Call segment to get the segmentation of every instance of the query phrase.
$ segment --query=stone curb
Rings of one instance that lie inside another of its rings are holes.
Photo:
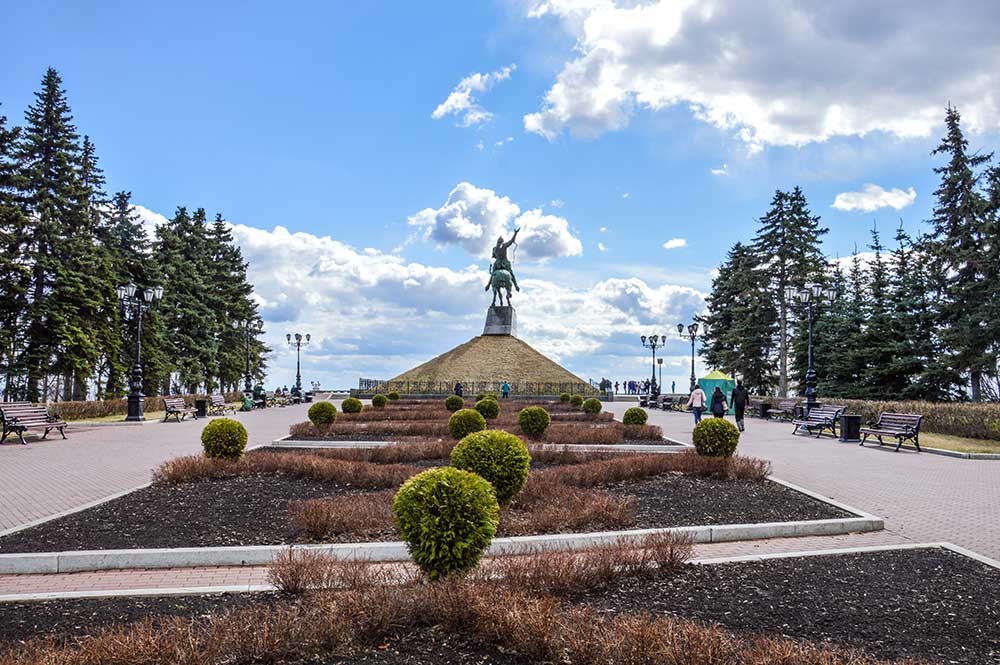
[[[154,597],[177,596],[270,592],[276,589],[270,585],[246,585],[233,586],[149,588],[141,589],[114,589],[87,591],[49,592],[0,595],[0,602],[20,602],[43,601],[65,599],[96,599],[126,597]]]
[[[682,443],[676,445],[636,444],[541,444],[542,450],[563,450],[581,452],[637,452],[670,454],[682,452],[693,447]],[[270,446],[282,448],[333,449],[360,449],[386,447],[399,444],[393,441],[357,440],[331,440],[327,441],[305,440],[295,440],[286,436],[274,440]]]

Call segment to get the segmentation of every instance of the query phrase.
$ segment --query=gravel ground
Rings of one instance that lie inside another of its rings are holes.
[[[918,657],[948,663],[985,665],[1000,663],[1000,571],[965,557],[939,548],[771,560],[763,562],[689,566],[678,574],[657,579],[625,580],[606,590],[576,596],[575,602],[591,604],[611,612],[643,611],[718,623],[732,630],[786,635],[790,637],[856,647],[882,658]]]

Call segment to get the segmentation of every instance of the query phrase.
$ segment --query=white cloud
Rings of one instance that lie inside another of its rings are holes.
[[[862,191],[850,192],[844,192],[837,194],[832,205],[833,208],[844,211],[872,212],[881,208],[890,207],[896,210],[900,210],[913,204],[917,194],[912,186],[905,191],[898,188],[886,190],[879,186],[871,183],[863,184]]]
[[[514,228],[522,228],[517,240],[519,259],[541,261],[556,257],[578,255],[582,253],[582,243],[571,231],[567,220],[558,216],[545,214],[538,208],[522,212],[517,204],[491,190],[477,187],[467,182],[461,182],[451,191],[446,202],[439,209],[427,208],[409,217],[409,224],[424,229],[424,238],[436,242],[439,246],[458,245],[474,256],[487,258],[499,235],[508,240]]]
[[[606,227],[600,227],[599,231],[602,233],[606,233],[608,232],[608,228]]]
[[[598,242],[597,245],[598,250],[603,253],[607,250],[607,248],[604,244],[603,242]]]
[[[630,193],[628,192],[626,192],[621,195],[622,200],[623,199],[627,199],[630,197]]]
[[[504,139],[494,142],[494,146],[498,148],[503,146],[507,143],[513,142],[514,138],[509,136]]]
[[[139,215],[139,221],[146,233],[147,237],[151,239],[155,237],[156,228],[168,223],[168,218],[141,205],[131,205],[132,212]]]
[[[728,168],[728,164],[724,164],[718,168],[713,168],[710,170],[712,175],[721,176],[725,176],[729,175]]]
[[[563,208],[565,206],[565,202],[563,200],[559,199],[554,199],[550,201],[550,205],[555,208],[560,209],[558,208]]]
[[[473,146],[476,150],[481,152],[485,150],[485,146],[484,141],[480,140]]]
[[[475,73],[462,79],[445,100],[432,113],[432,118],[440,119],[448,115],[454,115],[458,125],[464,127],[479,125],[488,121],[492,118],[492,114],[479,104],[478,95],[487,92],[498,83],[508,79],[516,69],[516,65],[512,64],[490,73]]]
[[[641,3],[609,0],[549,0],[533,4],[528,17],[555,17],[576,40],[574,51],[545,95],[541,110],[524,116],[524,128],[552,140],[567,130],[576,136],[591,137],[625,127],[637,108],[656,111],[675,106],[686,106],[697,119],[734,134],[756,150],[766,145],[802,145],[835,137],[883,132],[900,137],[927,136],[940,125],[948,100],[962,111],[965,128],[996,129],[1000,124],[1000,70],[994,65],[1000,58],[996,27],[1000,22],[1000,4],[987,1],[954,3],[943,22],[937,3],[925,0],[903,3],[830,2],[791,5],[781,0],[762,0],[753,3],[656,0]],[[948,45],[948,59],[927,44]]]
[[[668,250],[673,249],[685,247],[687,244],[687,240],[683,238],[673,238],[663,243],[663,248]]]

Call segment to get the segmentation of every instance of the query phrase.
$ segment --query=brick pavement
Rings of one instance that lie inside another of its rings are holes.
[[[829,437],[819,439],[804,435],[791,436],[791,424],[748,419],[739,449],[741,453],[771,460],[774,476],[884,518],[889,532],[901,538],[917,542],[948,541],[993,558],[1000,558],[1000,524],[996,517],[996,507],[1000,505],[1000,460],[964,460],[929,454],[903,451],[895,453],[890,448],[837,442]],[[662,426],[666,436],[690,443],[694,417],[690,414],[650,411],[650,423]],[[620,416],[633,403],[619,402],[608,406]]]

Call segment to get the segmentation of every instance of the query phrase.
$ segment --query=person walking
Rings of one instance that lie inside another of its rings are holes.
[[[676,381],[672,381],[671,384],[671,394],[676,394]]]
[[[706,396],[703,390],[701,389],[700,384],[696,384],[695,388],[690,395],[688,405],[693,412],[696,426],[700,422],[702,413],[706,403]]]
[[[728,405],[724,394],[719,386],[716,386],[713,392],[710,409],[715,418],[723,418],[728,410]]]
[[[456,382],[455,386],[454,387],[454,394],[458,396],[463,397],[463,386],[461,382]]]
[[[506,381],[501,385],[502,399],[509,399],[510,389],[510,385]]]
[[[617,380],[614,385],[615,394],[618,394],[619,392],[620,384]]]
[[[740,431],[745,431],[744,423],[745,411],[749,401],[749,392],[744,386],[742,381],[738,381],[736,386],[733,391],[731,397],[731,401],[735,410],[735,418],[737,426]]]

